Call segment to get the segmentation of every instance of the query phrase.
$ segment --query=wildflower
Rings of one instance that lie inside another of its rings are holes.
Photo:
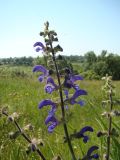
[[[47,79],[47,83],[45,87],[45,89],[46,93],[47,93],[51,94],[54,90],[58,89],[58,86],[57,86],[52,78],[53,77],[48,77]]]
[[[79,88],[79,86],[73,83],[78,80],[82,80],[83,78],[81,76],[77,75],[67,75],[66,74],[65,79],[63,83],[63,86],[70,89],[70,88],[74,88],[76,90],[80,89]]]
[[[57,88],[57,86],[52,78],[53,77],[48,77],[47,80],[47,85],[48,83],[51,84],[56,88]]]
[[[87,153],[82,159],[82,160],[86,160],[87,158],[87,160],[98,159],[99,157],[99,155],[97,153],[93,154],[91,153],[98,149],[98,147],[97,146],[93,146],[91,147],[90,147]],[[92,155],[91,156],[91,154],[92,154]]]
[[[48,99],[49,100],[44,100],[40,102],[39,107],[40,109],[44,106],[50,105],[51,107],[50,112],[49,110],[48,115],[45,121],[45,123],[48,127],[48,131],[49,133],[53,132],[54,128],[59,124],[57,119],[56,118],[54,112],[55,114],[56,108],[56,103],[55,103]]]
[[[78,104],[82,106],[84,105],[84,101],[80,100],[81,101],[76,101],[77,98],[82,95],[87,95],[87,92],[85,90],[79,89],[81,90],[76,90],[76,91],[70,99],[70,104],[75,105],[73,104]]]
[[[43,44],[44,43],[38,42],[37,42],[32,46],[37,47],[36,50],[36,52],[43,51],[44,51],[45,47]]]
[[[65,74],[65,79],[63,83],[63,86],[70,89],[71,88],[73,87],[76,91],[77,90],[79,89],[79,86],[73,83],[79,80],[83,80],[83,78],[79,75],[73,75],[70,70],[71,69],[67,68],[65,70],[66,76]]]
[[[55,103],[48,99],[44,100],[42,100],[39,104],[39,109],[40,109],[44,106],[51,105],[52,108],[56,108],[56,103]]]
[[[46,93],[47,93],[51,94],[55,89],[55,87],[51,86],[53,85],[47,84],[44,89],[45,89]]]
[[[85,127],[80,130],[80,131],[73,134],[72,133],[70,137],[73,138],[83,138],[83,142],[86,143],[87,143],[87,142],[89,139],[89,137],[83,134],[87,132],[87,131],[92,132],[93,132],[93,128],[89,126],[85,126]]]
[[[91,158],[98,159],[100,157],[98,156],[100,155],[96,154],[91,155],[92,153],[93,152],[99,148],[97,146],[93,146],[88,150],[87,155],[87,157],[91,157],[89,160],[93,159]]]
[[[48,125],[48,132],[51,133],[52,133],[54,129],[59,123],[57,119],[55,118],[54,114],[48,114],[48,115],[45,121],[45,124]]]
[[[69,94],[68,90],[64,90],[64,93],[66,97],[64,101],[65,104],[70,103],[68,104],[74,105],[75,104],[79,104],[80,106],[84,106],[85,104],[86,103],[82,100],[76,101],[77,98],[82,95],[87,95],[87,92],[85,90],[79,89],[80,90],[76,90],[72,97],[69,98]]]
[[[35,72],[39,71],[43,73],[43,74],[40,75],[38,79],[41,83],[44,79],[46,77],[49,75],[49,71],[43,66],[41,65],[36,65],[35,67],[34,65],[33,72]]]

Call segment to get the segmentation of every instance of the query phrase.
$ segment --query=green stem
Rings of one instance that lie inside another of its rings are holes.
[[[69,135],[66,123],[65,119],[65,115],[64,102],[63,97],[61,84],[60,77],[58,69],[55,58],[55,56],[52,44],[51,42],[50,44],[52,51],[52,56],[56,71],[57,77],[59,88],[59,92],[61,103],[61,109],[62,113],[63,125],[65,134],[68,144],[70,152],[71,152],[72,160],[76,160],[76,159],[73,149]]]
[[[111,136],[112,122],[112,118],[113,117],[109,116],[109,122],[108,131],[107,144],[107,155],[106,160],[109,160],[110,158],[110,150]],[[113,107],[112,98],[112,90],[111,90],[109,95],[110,105],[110,112],[111,112]]]

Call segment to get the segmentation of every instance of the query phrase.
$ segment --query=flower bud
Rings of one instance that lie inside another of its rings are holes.
[[[115,110],[111,112],[111,116],[120,116],[120,111]]]
[[[43,36],[44,34],[44,32],[40,32],[40,36]]]
[[[10,140],[11,139],[15,139],[20,135],[20,131],[15,131],[17,132],[10,132],[9,135]]]
[[[97,134],[97,137],[99,137],[107,135],[107,132],[105,131],[101,132],[103,131],[99,131]]]
[[[100,115],[107,117],[108,118],[112,115],[110,113],[105,111],[106,112],[104,112]]]
[[[34,127],[30,124],[26,125],[23,129],[27,131],[28,130],[33,131]]]
[[[32,140],[32,144],[35,144],[33,145],[37,147],[37,145],[43,146],[44,144],[44,143],[42,139],[38,139],[34,138]]]
[[[17,112],[14,112],[14,113],[9,116],[8,115],[8,120],[12,122],[13,121],[15,120],[13,119],[18,119],[19,115],[18,116]]]
[[[14,118],[12,116],[8,116],[8,121],[13,122],[14,120]]]

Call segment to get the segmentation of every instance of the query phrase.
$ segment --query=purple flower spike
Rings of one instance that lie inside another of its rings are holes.
[[[34,72],[40,71],[41,72],[45,74],[49,73],[48,72],[48,71],[44,66],[40,65],[36,65],[35,67],[34,65],[33,72]]]
[[[56,107],[56,104],[50,100],[48,99],[44,100],[42,100],[39,104],[39,109],[40,109],[44,106],[51,105],[53,109],[54,108]]]
[[[93,153],[91,152],[95,152],[94,151],[99,149],[98,146],[93,146],[90,148],[89,149],[87,153],[87,157],[90,157],[89,160],[92,160],[92,158],[97,159],[99,158],[99,155],[97,154],[90,155]]]

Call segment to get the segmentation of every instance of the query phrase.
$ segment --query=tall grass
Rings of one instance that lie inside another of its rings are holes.
[[[62,158],[64,160],[70,159],[70,155],[66,144],[63,143],[63,139],[64,135],[63,131],[62,126],[58,126],[53,134],[48,134],[46,126],[44,124],[44,120],[46,116],[46,112],[47,108],[43,108],[42,113],[38,108],[38,102],[46,97],[46,93],[43,92],[43,85],[37,81],[37,79],[32,74],[31,68],[21,68],[29,76],[25,77],[21,77],[17,76],[12,77],[10,74],[11,68],[5,68],[5,76],[0,76],[0,107],[4,106],[8,106],[9,110],[9,113],[17,112],[20,114],[20,118],[18,121],[21,127],[28,123],[32,123],[35,127],[33,132],[29,133],[30,137],[36,136],[35,137],[43,139],[44,143],[44,147],[39,147],[46,157],[49,157],[48,160],[51,160],[54,156],[59,154]],[[104,139],[99,139],[96,135],[98,131],[106,127],[106,123],[100,115],[104,110],[101,106],[101,102],[103,98],[101,90],[102,81],[89,81],[83,80],[85,81],[80,82],[80,87],[86,89],[88,93],[88,97],[84,97],[86,104],[84,107],[76,106],[70,108],[68,112],[68,120],[69,132],[73,132],[76,128],[76,125],[79,129],[87,125],[93,126],[94,130],[94,133],[90,135],[91,139],[88,145],[82,143],[82,140],[72,142],[76,153],[77,157],[82,156],[93,143],[94,141],[94,145],[99,145],[100,149],[99,150],[99,154],[102,155],[104,152],[105,143]],[[36,153],[32,153],[28,156],[25,151],[27,146],[26,142],[20,137],[19,138],[11,141],[8,136],[8,133],[16,130],[13,124],[8,122],[5,117],[0,118],[0,160],[7,160],[38,160],[39,158]],[[119,138],[115,138],[117,139],[113,139],[113,142],[111,154],[112,160],[120,160],[120,154],[119,150],[120,146],[120,142]],[[114,120],[114,127],[120,132],[120,120],[116,117]],[[120,96],[120,82],[114,82],[116,86],[116,97],[119,98]],[[101,156],[100,158],[101,160],[104,158]],[[116,108],[120,108],[118,105]]]

